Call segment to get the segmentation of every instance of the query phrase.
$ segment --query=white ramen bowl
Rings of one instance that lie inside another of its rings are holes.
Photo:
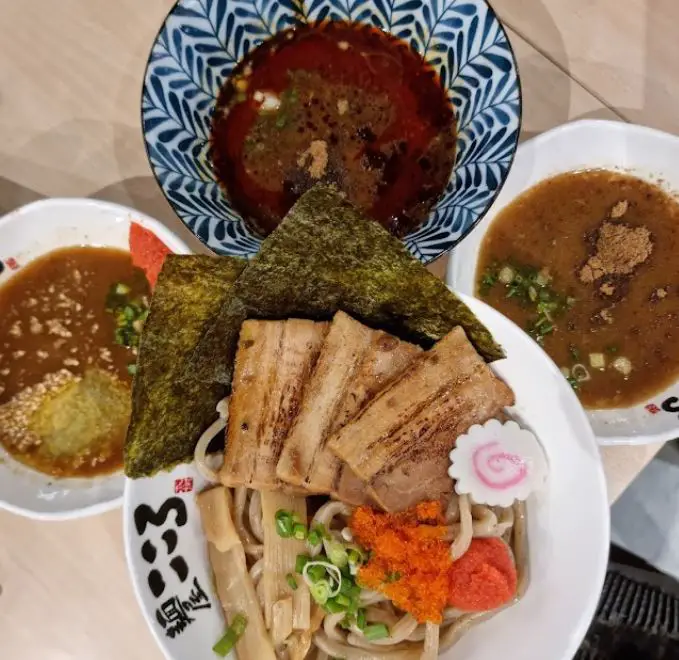
[[[596,608],[605,575],[609,546],[609,516],[604,475],[596,442],[579,401],[559,371],[540,348],[512,322],[480,301],[463,298],[504,348],[508,358],[494,363],[493,370],[513,388],[517,400],[510,412],[542,441],[550,469],[545,487],[528,499],[529,586],[522,601],[470,630],[453,648],[441,655],[444,660],[498,660],[571,660],[583,638]],[[171,660],[214,660],[213,645],[222,635],[225,627],[222,610],[214,588],[207,556],[207,546],[194,496],[206,485],[193,465],[182,465],[169,472],[126,482],[123,517],[126,558],[139,606],[165,657]],[[184,605],[188,620],[177,626],[177,608]]]
[[[540,181],[560,173],[576,170],[601,168],[622,171],[658,185],[669,193],[676,195],[679,188],[679,138],[656,130],[625,123],[600,120],[583,120],[567,124],[540,135],[520,145],[512,169],[503,189],[485,217],[454,252],[448,266],[447,282],[457,290],[473,295],[475,291],[475,276],[480,247],[485,233],[499,212],[521,193]],[[679,381],[668,388],[632,407],[586,411],[598,442],[603,445],[622,444],[635,445],[666,441],[679,437]]]
[[[39,256],[56,249],[71,246],[91,246],[127,249],[130,223],[134,221],[149,229],[173,251],[179,253],[190,253],[188,246],[159,222],[130,208],[106,202],[88,199],[46,199],[21,207],[0,218],[0,287],[24,266]],[[58,479],[31,469],[13,459],[0,444],[0,507],[17,514],[39,519],[59,520],[81,517],[102,512],[121,505],[125,477],[120,472],[92,478],[68,478]]]

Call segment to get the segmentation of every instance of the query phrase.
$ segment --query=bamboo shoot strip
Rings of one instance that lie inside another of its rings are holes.
[[[220,486],[200,493],[197,499],[204,531],[208,542],[208,555],[214,575],[217,592],[228,622],[230,626],[238,615],[244,615],[247,620],[247,626],[241,637],[236,641],[235,648],[239,660],[276,660],[274,649],[265,626],[256,592],[247,568],[245,554],[242,543],[231,518],[231,496],[226,488]]]
[[[293,605],[291,626],[295,630],[307,630],[310,626],[310,596],[307,586],[299,579],[297,589],[292,589],[286,576],[295,573],[297,556],[306,553],[305,541],[292,538],[282,538],[278,533],[276,526],[276,512],[282,510],[289,512],[301,523],[307,525],[306,498],[288,495],[280,491],[261,491],[264,538],[264,568],[263,579],[265,620],[270,630],[273,623],[273,605],[279,601],[291,596]],[[280,621],[278,625],[284,626]]]

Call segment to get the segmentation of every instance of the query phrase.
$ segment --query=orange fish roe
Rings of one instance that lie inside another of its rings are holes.
[[[449,598],[450,544],[442,540],[446,530],[440,502],[423,502],[404,512],[393,514],[379,512],[366,507],[360,507],[355,510],[350,521],[350,527],[357,542],[371,552],[371,558],[358,572],[358,582],[361,586],[383,593],[399,608],[410,613],[420,622],[428,621],[438,623],[442,621],[442,612]]]
[[[131,256],[134,265],[144,270],[151,289],[155,287],[156,282],[166,257],[171,251],[156,235],[136,222],[132,222],[130,226],[129,237],[129,244]]]
[[[500,538],[474,538],[466,553],[453,564],[449,572],[450,580],[449,605],[467,611],[485,611],[497,608],[510,601],[515,596],[517,587],[517,575],[514,561],[506,544]]]

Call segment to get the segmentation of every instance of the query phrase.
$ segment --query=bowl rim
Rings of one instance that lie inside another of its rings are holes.
[[[26,204],[13,209],[0,217],[0,237],[4,228],[19,220],[20,222],[27,213],[45,213],[55,208],[62,209],[77,207],[84,209],[99,210],[120,216],[123,221],[138,222],[159,238],[173,252],[179,254],[193,254],[187,243],[161,222],[142,212],[127,206],[95,198],[61,197],[46,197]],[[0,509],[30,519],[41,521],[65,521],[97,515],[118,508],[122,505],[125,485],[124,478],[120,485],[120,495],[81,507],[52,512],[38,511],[0,499]],[[30,471],[51,481],[57,479],[35,470]],[[102,246],[102,242],[92,242],[82,241],[80,245]],[[123,469],[106,475],[124,477]],[[26,232],[26,241],[30,241],[33,235]],[[88,481],[96,478],[78,478],[83,481]],[[52,250],[48,249],[43,255]]]
[[[666,142],[673,142],[679,152],[679,136],[654,128],[621,120],[620,119],[578,119],[556,126],[522,142],[518,147],[515,154],[517,158],[525,151],[545,148],[553,139],[561,139],[571,133],[576,134],[585,129],[599,129],[609,131],[615,131],[621,134],[634,135],[650,138],[660,139]],[[657,443],[663,443],[676,439],[679,434],[679,424],[672,430],[659,431],[655,433],[626,434],[609,435],[603,436],[595,433],[595,437],[599,446],[636,446]],[[445,280],[448,286],[457,287],[459,279],[459,271],[454,254],[447,264]],[[561,172],[578,171],[571,168],[567,168],[543,176],[529,187],[534,185]],[[514,201],[522,193],[517,193],[507,203]],[[630,169],[622,165],[618,168],[623,172]],[[616,410],[628,410],[636,406],[630,406]],[[590,410],[583,408],[589,420]],[[634,176],[633,167],[630,173]],[[675,382],[679,382],[679,376]]]
[[[518,102],[517,125],[513,146],[509,159],[506,172],[495,191],[475,220],[454,240],[434,256],[421,260],[417,257],[423,264],[427,265],[447,255],[463,241],[483,219],[503,189],[514,162],[520,142],[523,123],[523,91],[520,71],[515,51],[505,26],[489,0],[475,0],[485,4],[488,12],[496,22],[506,41],[513,65],[513,69],[515,73],[518,93]],[[166,13],[155,34],[150,46],[141,82],[139,110],[140,118],[140,126],[145,153],[154,179],[161,192],[173,211],[188,230],[213,254],[218,254],[202,236],[192,230],[188,223],[176,209],[174,204],[168,197],[152,162],[144,126],[144,118],[143,101],[147,78],[152,59],[153,50],[170,17],[175,13],[178,6],[187,0],[175,0]],[[436,208],[438,204],[431,208],[430,215]],[[451,178],[454,174],[455,165],[451,171]],[[420,231],[422,224],[413,231]],[[245,257],[252,258],[257,252]],[[405,243],[406,236],[400,240]]]

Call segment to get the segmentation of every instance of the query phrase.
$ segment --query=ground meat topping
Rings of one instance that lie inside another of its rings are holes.
[[[308,173],[314,179],[319,179],[325,175],[328,163],[328,158],[327,143],[323,140],[313,140],[308,149],[302,153],[298,160],[298,166],[304,168],[308,166]]]
[[[595,252],[581,269],[579,275],[580,280],[586,284],[591,283],[607,275],[630,275],[635,268],[646,261],[651,255],[653,248],[653,244],[650,232],[646,227],[634,227],[624,224],[605,221],[600,228],[596,243]]]

